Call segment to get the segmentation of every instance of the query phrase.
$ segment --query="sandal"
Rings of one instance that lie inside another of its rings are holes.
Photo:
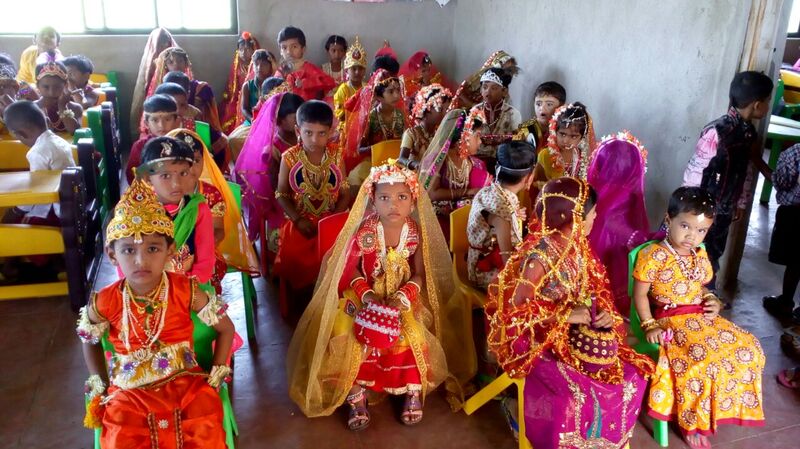
[[[422,419],[423,415],[422,404],[419,397],[420,392],[415,392],[406,394],[406,399],[403,407],[403,411],[401,415],[401,422],[405,425],[410,426],[418,424]]]
[[[796,389],[800,388],[800,367],[793,368],[787,369],[781,371],[777,376],[777,381],[783,386],[790,389]]]
[[[370,415],[367,406],[367,400],[364,394],[364,390],[362,387],[358,392],[348,395],[346,399],[346,402],[350,408],[347,424],[348,428],[352,431],[360,431],[366,429],[370,423]]]
[[[681,433],[686,444],[692,449],[711,449],[711,444],[707,437],[699,433],[695,433],[690,435],[686,434],[682,429]]]

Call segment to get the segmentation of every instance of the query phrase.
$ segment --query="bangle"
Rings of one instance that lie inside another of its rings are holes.
[[[97,396],[101,395],[106,389],[106,384],[98,374],[94,374],[89,376],[85,382],[85,394],[90,400]]]
[[[222,384],[222,382],[228,380],[226,379],[232,371],[230,367],[226,365],[214,365],[211,370],[208,377],[207,383],[212,387],[216,389]]]
[[[411,303],[416,301],[418,293],[420,290],[420,286],[413,281],[409,281],[400,288],[398,289],[397,293],[401,295],[409,302],[409,308]]]
[[[75,119],[75,113],[70,109],[66,108],[63,110],[58,112],[58,116],[61,120],[62,119],[68,118]]]
[[[366,294],[371,292],[374,293],[366,279],[362,277],[358,277],[351,282],[351,286],[358,299],[364,302],[363,298]]]
[[[648,332],[656,328],[661,328],[660,324],[655,320],[655,319],[651,318],[642,322],[641,325],[642,329],[646,332]]]

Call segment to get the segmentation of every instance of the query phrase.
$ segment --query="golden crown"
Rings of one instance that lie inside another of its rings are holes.
[[[343,66],[343,69],[346,70],[353,66],[357,65],[365,68],[367,67],[366,54],[365,50],[361,44],[358,36],[356,36],[354,43],[350,45],[347,51]]]
[[[117,240],[133,236],[135,243],[141,243],[143,234],[162,234],[172,238],[174,234],[174,224],[167,214],[163,206],[158,200],[152,187],[144,181],[136,178],[120,199],[114,210],[114,215],[108,225],[106,232],[106,243],[109,245]]]
[[[49,62],[44,64],[36,78],[37,82],[38,81],[47,76],[55,76],[63,80],[67,80],[67,75],[66,71],[62,67],[62,66],[54,62]]]

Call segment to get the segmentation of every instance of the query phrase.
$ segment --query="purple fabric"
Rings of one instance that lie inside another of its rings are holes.
[[[234,170],[236,182],[242,186],[243,194],[242,203],[247,219],[249,237],[253,242],[259,235],[262,223],[267,222],[269,229],[278,229],[284,221],[284,212],[275,198],[275,192],[269,175],[273,159],[270,154],[272,145],[277,132],[277,113],[284,94],[273,95],[263,106],[255,121],[251,126],[250,133],[236,161]]]
[[[588,183],[597,191],[596,220],[588,239],[592,249],[607,269],[617,310],[623,316],[629,316],[631,299],[628,295],[628,253],[632,249],[648,240],[649,226],[644,198],[644,176],[645,166],[642,156],[636,146],[628,141],[614,139],[602,142],[596,151],[587,173]]]
[[[524,392],[524,410],[527,438],[535,449],[555,449],[585,447],[622,447],[628,438],[628,434],[636,423],[648,382],[629,364],[624,364],[623,382],[617,385],[596,381],[565,364],[556,361],[550,353],[546,353],[537,363],[526,378]]]

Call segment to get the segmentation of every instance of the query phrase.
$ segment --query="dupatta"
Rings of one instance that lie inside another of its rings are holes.
[[[145,45],[138,72],[134,88],[131,107],[130,119],[131,129],[136,129],[141,119],[143,103],[147,95],[149,88],[149,84],[153,76],[154,66],[156,60],[160,53],[164,48],[177,47],[177,43],[166,28],[160,27],[155,29],[151,32]],[[166,47],[160,48],[159,43],[161,40]]]

